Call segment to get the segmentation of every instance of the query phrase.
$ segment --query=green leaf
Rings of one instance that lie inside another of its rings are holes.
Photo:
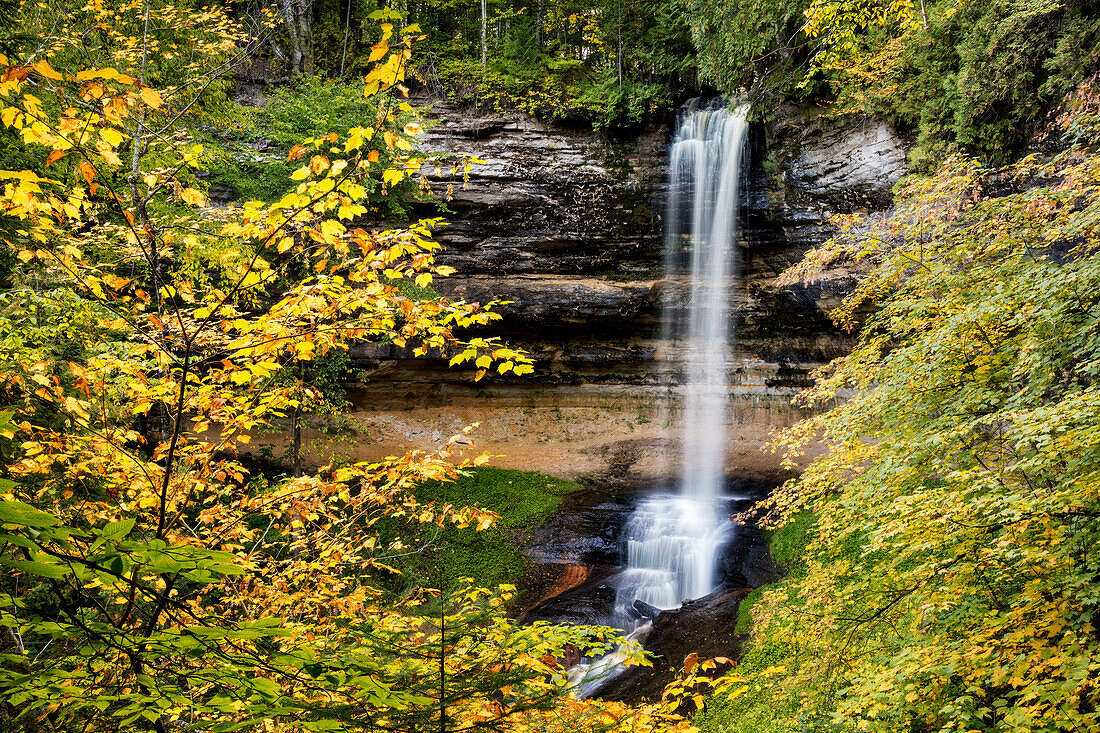
[[[19,427],[11,422],[15,412],[9,411],[0,411],[0,437],[11,439]],[[1,484],[0,488],[4,488]]]
[[[8,544],[26,548],[32,550],[36,550],[40,549],[38,544],[34,540],[18,535],[4,533],[0,532],[0,545]]]
[[[25,573],[53,579],[59,579],[64,578],[69,571],[67,567],[45,562],[32,560],[9,560],[4,558],[0,558],[0,565],[5,565],[22,571]]]
[[[27,504],[14,500],[0,501],[0,524],[8,524],[39,528],[54,526],[60,524],[60,520],[53,515],[39,510]]]
[[[334,720],[320,720],[316,721],[304,721],[299,724],[307,730],[321,732],[328,731],[347,731],[346,727],[342,722]]]
[[[281,694],[282,690],[281,686],[276,682],[270,679],[262,677],[257,677],[251,680],[252,687],[262,695],[268,698],[274,698]]]
[[[106,525],[99,536],[100,540],[107,541],[119,539],[128,535],[135,525],[136,520],[132,518],[115,522],[111,522]]]

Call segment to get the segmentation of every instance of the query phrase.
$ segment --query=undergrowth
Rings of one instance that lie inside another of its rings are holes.
[[[287,161],[287,155],[294,145],[331,134],[343,136],[353,127],[374,128],[380,119],[393,114],[397,128],[414,119],[414,110],[409,104],[392,97],[365,98],[362,83],[315,76],[301,76],[286,84],[272,87],[265,92],[262,106],[254,108],[230,103],[213,128],[193,131],[204,144],[205,179],[211,189],[230,201],[274,201],[296,188],[297,182],[290,178],[292,172],[302,165],[301,161]],[[387,214],[403,213],[399,197],[391,197],[385,203]],[[416,196],[416,186],[407,180],[394,187],[399,194]],[[384,164],[389,152],[376,144]]]
[[[786,577],[776,583],[754,589],[740,604],[736,630],[738,634],[752,633],[734,672],[748,679],[748,691],[731,699],[720,695],[708,699],[705,710],[695,716],[694,723],[702,733],[790,733],[807,730],[823,730],[820,720],[805,717],[800,710],[801,688],[784,684],[785,673],[804,662],[803,656],[787,639],[753,623],[754,610],[766,594],[784,592],[793,580],[804,576],[807,547],[814,538],[817,516],[810,512],[804,512],[773,533],[769,542],[772,556],[786,572]]]

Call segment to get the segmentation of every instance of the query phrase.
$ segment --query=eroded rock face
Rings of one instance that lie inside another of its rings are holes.
[[[663,279],[663,215],[666,204],[668,143],[672,119],[629,140],[611,140],[591,132],[556,127],[518,114],[503,116],[439,105],[434,113],[440,120],[425,133],[424,146],[458,162],[468,155],[485,161],[470,168],[467,183],[449,178],[449,168],[429,182],[442,203],[415,204],[418,216],[441,216],[449,222],[434,235],[444,246],[437,261],[455,267],[457,273],[432,285],[442,293],[470,301],[511,300],[497,308],[505,317],[486,332],[527,350],[536,358],[536,374],[523,380],[503,379],[510,399],[545,408],[554,399],[605,410],[614,402],[637,414],[670,397],[670,419],[660,418],[671,436],[677,430],[675,352],[660,340],[662,294],[676,285]],[[789,399],[808,383],[810,370],[848,351],[852,340],[832,325],[828,314],[855,284],[858,274],[839,271],[814,284],[778,287],[774,279],[832,233],[828,212],[888,205],[890,188],[905,168],[901,144],[881,122],[839,125],[794,110],[780,120],[753,126],[743,188],[740,278],[734,304],[738,353],[729,370],[732,390],[731,426],[775,427],[797,419]],[[355,349],[352,361],[366,373],[364,397],[372,410],[405,408],[484,406],[501,395],[471,383],[471,372],[447,369],[444,360],[411,360],[409,351],[384,346]],[[734,428],[731,442],[756,443],[759,435]]]
[[[541,273],[517,276],[508,274],[499,276],[475,274],[449,278],[438,283],[437,289],[448,296],[483,303],[505,296],[512,302],[497,309],[507,320],[507,328],[514,330],[522,326],[565,327],[593,324],[651,320],[659,304],[658,281],[624,281],[601,279],[596,273],[584,278]]]
[[[583,342],[605,342],[608,332],[637,344],[652,342],[660,333],[663,226],[669,125],[656,126],[635,139],[614,141],[590,132],[559,128],[521,115],[499,116],[437,104],[438,122],[425,135],[424,146],[457,159],[471,155],[484,162],[471,168],[466,185],[441,176],[431,184],[440,199],[452,190],[443,212],[422,204],[418,214],[442,214],[450,223],[435,233],[444,248],[438,260],[459,270],[457,275],[436,285],[443,293],[481,302],[496,298],[514,301],[500,309],[507,317],[499,331],[528,346],[555,344],[565,349],[590,350]],[[757,126],[752,137],[742,225],[742,287],[735,304],[741,350],[749,356],[789,368],[822,362],[843,353],[850,344],[832,327],[827,315],[855,280],[837,276],[811,286],[776,288],[773,279],[832,233],[825,212],[845,208],[840,204],[883,204],[905,163],[900,145],[881,121],[836,128],[818,120],[791,115],[793,122]]]
[[[890,207],[892,186],[908,171],[904,143],[883,120],[871,118],[844,122],[796,113],[771,126],[769,131],[773,137],[773,148],[782,158],[779,162],[787,183],[809,199],[839,212],[850,212],[857,209],[876,210]]]
[[[451,224],[436,233],[445,249],[440,259],[467,274],[563,276],[631,280],[659,277],[661,240],[660,203],[652,194],[663,173],[667,131],[661,127],[630,141],[613,142],[595,133],[560,129],[521,114],[493,118],[439,104],[434,110],[441,120],[424,135],[423,146],[430,150],[451,154],[455,161],[470,153],[483,162],[470,169],[468,183],[452,179],[447,169],[431,186],[440,199],[450,195],[444,215]]]

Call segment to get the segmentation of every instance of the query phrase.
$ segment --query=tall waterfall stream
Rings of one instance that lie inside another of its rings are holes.
[[[679,607],[683,601],[703,596],[715,589],[717,560],[733,529],[728,510],[729,498],[724,496],[728,366],[735,334],[729,301],[739,278],[737,239],[742,156],[748,126],[746,105],[730,111],[725,105],[685,110],[670,148],[670,182],[665,241],[665,276],[672,284],[664,301],[664,342],[676,345],[682,373],[681,458],[678,491],[644,497],[625,524],[626,568],[612,581],[617,593],[611,624],[641,638],[648,628],[647,609],[665,610]],[[615,671],[616,655],[609,655],[584,671],[580,694],[590,694]]]

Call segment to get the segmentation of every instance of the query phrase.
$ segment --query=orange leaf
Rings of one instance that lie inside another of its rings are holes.
[[[47,169],[50,165],[59,160],[65,155],[65,152],[60,150],[53,150],[46,159],[45,166]]]
[[[1,80],[6,82],[9,81],[22,81],[26,79],[32,69],[32,66],[22,65],[7,66],[4,71]]]
[[[96,175],[95,169],[88,161],[81,161],[80,166],[80,170],[84,178],[89,185],[91,185]]]

